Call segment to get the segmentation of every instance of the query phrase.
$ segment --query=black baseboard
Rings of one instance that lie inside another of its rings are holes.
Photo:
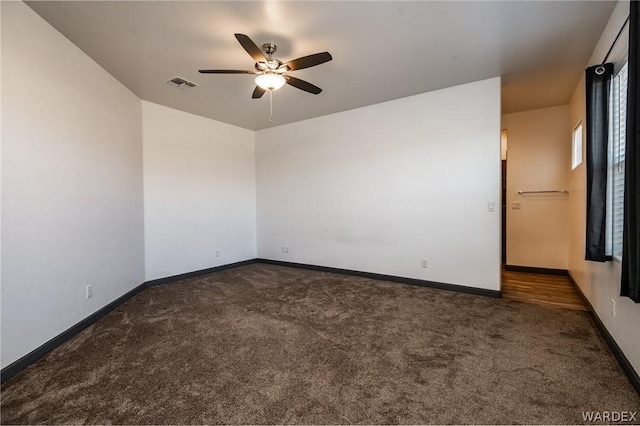
[[[505,270],[514,272],[518,272],[539,274],[550,275],[563,276],[567,276],[569,275],[567,270],[561,269],[543,268],[512,265],[505,265]]]
[[[148,287],[170,283],[196,277],[220,271],[239,267],[257,262],[257,259],[251,259],[247,260],[233,263],[210,268],[200,270],[181,274],[152,280],[145,282],[146,287]]]
[[[3,383],[15,376],[18,373],[37,361],[57,347],[94,323],[122,304],[148,287],[178,281],[203,275],[218,271],[239,267],[256,262],[256,258],[248,260],[187,273],[169,277],[144,282],[125,294],[102,308],[32,351],[1,370],[0,375],[0,382]]]
[[[45,355],[97,321],[122,304],[146,288],[146,284],[142,283],[133,289],[89,316],[53,338],[16,361],[1,370],[0,375],[0,382],[3,383],[10,379],[18,373],[40,359]]]
[[[633,386],[640,396],[640,377],[624,354],[599,317],[588,299],[584,294],[573,277],[568,273],[569,280],[588,310],[590,316],[594,324],[607,344]]]
[[[465,286],[423,280],[410,278],[365,272],[345,269],[298,263],[259,258],[256,262],[261,263],[312,270],[347,275],[355,276],[373,279],[427,287],[464,293],[489,297],[500,298],[502,295],[500,290],[491,290]]]

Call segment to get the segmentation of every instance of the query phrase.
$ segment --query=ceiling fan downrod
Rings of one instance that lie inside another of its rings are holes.
[[[262,47],[265,52],[268,56],[268,59],[271,59],[272,55],[277,51],[277,47],[275,44],[271,43],[264,43]]]

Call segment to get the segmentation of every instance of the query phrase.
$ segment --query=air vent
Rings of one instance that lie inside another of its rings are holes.
[[[181,87],[185,86],[193,88],[194,87],[198,86],[197,84],[180,77],[175,77],[171,79],[166,82],[176,87]]]

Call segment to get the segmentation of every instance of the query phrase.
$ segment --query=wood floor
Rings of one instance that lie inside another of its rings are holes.
[[[578,310],[586,310],[586,308],[566,276],[561,276],[537,274],[507,271],[502,269],[502,294],[503,298],[542,305],[553,306],[567,309]]]

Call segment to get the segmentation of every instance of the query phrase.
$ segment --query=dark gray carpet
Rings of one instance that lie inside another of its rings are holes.
[[[419,287],[262,264],[254,264],[197,278],[147,289],[2,386],[1,423],[180,424],[228,423],[235,424],[355,424],[426,424],[540,424],[583,423],[582,411],[640,411],[640,399],[585,313]]]

